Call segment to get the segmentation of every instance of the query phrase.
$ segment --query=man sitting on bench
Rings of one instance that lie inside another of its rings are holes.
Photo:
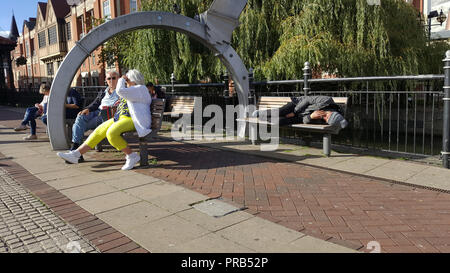
[[[108,87],[104,90],[99,91],[94,101],[78,114],[72,128],[72,145],[70,150],[76,150],[83,142],[84,133],[89,130],[97,128],[103,122],[101,114],[101,110],[104,107],[110,107],[114,105],[119,101],[119,97],[116,92],[116,86],[120,76],[118,72],[114,71],[111,71],[106,74],[106,80]],[[80,161],[84,161],[83,157],[80,157]]]
[[[271,122],[279,124],[280,126],[303,123],[306,124],[323,124],[324,122],[330,125],[337,126],[341,129],[346,127],[348,123],[344,118],[342,114],[342,108],[333,101],[332,97],[326,96],[302,96],[300,97],[294,97],[290,99],[293,100],[280,108],[279,109],[279,120],[270,120]],[[271,109],[266,109],[264,110],[258,110],[254,112],[252,116],[264,117],[271,117]]]

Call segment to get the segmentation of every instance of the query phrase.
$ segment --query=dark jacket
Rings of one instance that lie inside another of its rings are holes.
[[[297,116],[303,119],[303,123],[307,124],[312,122],[310,116],[313,112],[317,110],[332,111],[337,111],[342,114],[342,110],[339,105],[338,105],[333,101],[332,97],[326,96],[302,96],[300,97],[295,97],[291,98],[292,102],[296,104],[294,112]]]
[[[155,91],[158,99],[164,99],[166,98],[166,94],[165,93],[160,86],[155,86]]]
[[[86,108],[89,109],[90,112],[94,112],[94,111],[98,110],[98,109],[101,104],[102,100],[104,97],[106,93],[105,91],[109,90],[109,87],[106,88],[108,89],[99,91],[98,95],[97,96],[92,103],[87,106]]]
[[[83,106],[83,99],[80,94],[75,90],[77,89],[71,89],[67,97],[66,102],[68,104],[74,104],[78,106],[80,108],[76,109],[71,109],[67,108],[66,111],[66,119],[75,119],[82,108]]]

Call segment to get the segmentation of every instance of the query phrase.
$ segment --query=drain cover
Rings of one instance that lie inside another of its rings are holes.
[[[217,217],[221,217],[226,215],[243,209],[244,208],[238,208],[234,206],[228,204],[222,201],[215,199],[211,199],[213,200],[208,200],[192,205],[192,207],[210,216]]]

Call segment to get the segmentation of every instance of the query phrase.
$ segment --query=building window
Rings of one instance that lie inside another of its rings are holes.
[[[71,28],[71,23],[69,22],[67,23],[66,24],[66,28],[65,26],[66,34],[67,41],[70,41],[72,39]]]
[[[138,11],[137,10],[137,0],[130,0],[130,13]]]
[[[32,75],[31,65],[29,63],[27,66],[28,77],[31,77]]]
[[[103,2],[103,12],[104,18],[108,19],[111,18],[110,0],[107,0]]]
[[[38,34],[38,40],[39,48],[42,48],[46,46],[45,32],[43,31],[39,33]]]
[[[51,45],[57,43],[57,30],[56,26],[54,26],[48,29],[48,39],[49,45]]]
[[[96,57],[94,52],[92,55],[92,65],[95,65],[96,63]]]
[[[26,56],[28,57],[32,56],[30,54],[30,46],[29,41],[26,41]]]
[[[53,76],[54,72],[54,70],[53,63],[47,63],[47,75],[49,76]]]
[[[92,86],[99,86],[99,78],[97,77],[92,77]]]

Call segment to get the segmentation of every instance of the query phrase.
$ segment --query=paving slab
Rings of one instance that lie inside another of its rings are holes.
[[[350,159],[331,166],[328,166],[332,169],[351,172],[355,173],[364,174],[372,170],[382,166],[390,164],[392,161],[390,160],[378,158],[370,157],[356,157],[351,159]]]
[[[30,161],[29,158],[21,158],[19,159],[14,159],[14,161],[25,168],[32,174],[39,174],[57,171],[67,170],[69,168],[68,167],[65,163],[56,161],[48,160],[49,159],[42,160]]]
[[[85,185],[69,189],[59,191],[73,201],[78,201],[104,195],[118,191],[118,189],[107,185],[103,183],[95,183],[93,184]]]
[[[391,161],[388,163],[375,168],[363,174],[367,175],[382,178],[388,179],[392,180],[405,182],[406,181],[413,176],[429,168],[429,166],[397,161]]]
[[[63,170],[51,171],[38,174],[36,174],[36,177],[40,179],[42,181],[48,181],[65,178],[77,176],[88,175],[88,173],[75,169],[65,169]]]
[[[123,192],[113,192],[115,193],[108,194],[101,196],[83,200],[76,202],[78,205],[91,213],[95,215],[99,213],[108,211],[136,203],[140,202],[141,200]]]
[[[157,206],[165,209],[173,213],[175,213],[192,208],[190,204],[196,203],[208,199],[208,197],[199,193],[190,190],[184,189],[158,197],[150,199],[151,203]]]
[[[110,225],[115,227],[119,230],[124,233],[128,233],[135,227],[172,215],[172,213],[164,209],[158,207],[145,201],[140,202],[106,212],[97,214],[97,218],[98,217]]]
[[[140,225],[132,229],[127,235],[152,253],[160,253],[173,252],[180,245],[201,237],[211,232],[193,223],[189,222],[178,216],[174,215],[165,218]],[[208,246],[202,246],[205,248]]]
[[[329,242],[309,236],[305,236],[298,239],[288,244],[293,247],[297,253],[360,253],[360,252]]]
[[[176,192],[181,191],[183,188],[179,186],[174,185],[164,181],[156,181],[156,182],[146,185],[137,187],[130,189],[124,190],[124,192],[144,200],[149,201],[151,202],[153,199]]]
[[[255,253],[255,251],[249,248],[240,245],[219,235],[212,233],[210,233],[203,236],[181,244],[174,247],[172,249],[173,252],[184,253]]]
[[[100,183],[108,178],[103,175],[93,174],[87,174],[89,175],[74,176],[55,180],[47,181],[47,184],[53,187],[58,190],[70,189],[71,188],[78,187],[90,184]]]
[[[446,190],[450,190],[450,170],[432,166],[427,168],[411,177],[406,180],[407,183],[415,184],[428,187],[433,187]]]
[[[254,217],[254,215],[244,212],[237,212],[220,217],[216,218],[217,217],[212,217],[206,214],[195,209],[191,208],[191,209],[179,212],[176,215],[186,220],[199,225],[210,231],[214,232],[236,224]]]
[[[305,236],[305,234],[284,227],[258,217],[255,217],[218,231],[215,233],[222,236],[225,238],[235,242],[241,245],[259,252],[296,252],[296,248],[295,245],[289,245],[294,241]]]
[[[113,176],[107,178],[103,180],[103,183],[116,188],[120,190],[124,190],[134,188],[145,185],[160,181],[162,180],[148,176],[133,172],[131,172],[130,176],[124,176],[117,178]]]
[[[210,216],[215,217],[222,217],[226,215],[240,210],[243,207],[239,207],[233,206],[229,204],[216,199],[212,199],[214,200],[210,200],[198,203],[192,206],[193,208]]]

